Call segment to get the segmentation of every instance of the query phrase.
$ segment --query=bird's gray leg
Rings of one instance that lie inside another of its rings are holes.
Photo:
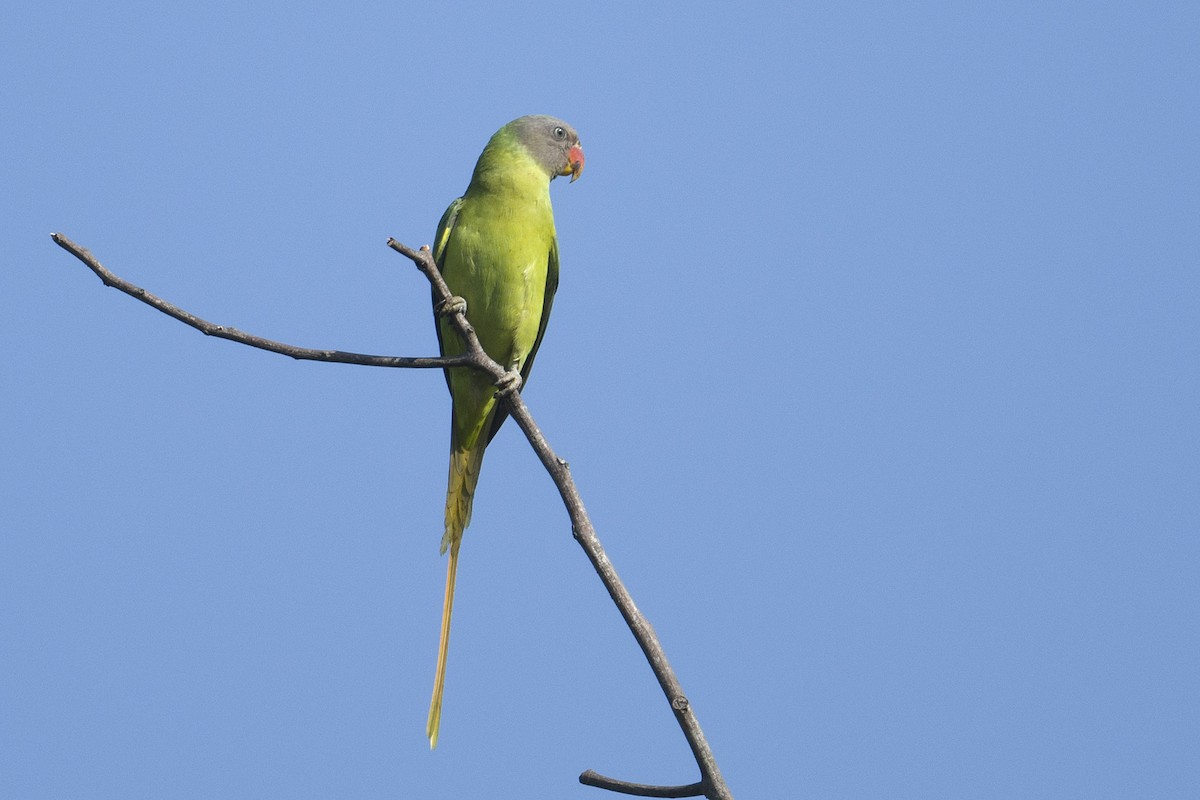
[[[456,313],[466,314],[467,306],[465,299],[460,296],[452,296],[437,303],[434,308],[435,314],[439,316],[450,316]]]
[[[501,397],[521,388],[523,381],[519,367],[519,362],[514,362],[508,366],[504,375],[494,383],[497,387],[496,397]]]

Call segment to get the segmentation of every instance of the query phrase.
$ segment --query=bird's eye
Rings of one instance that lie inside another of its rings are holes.
[[[556,139],[561,139],[565,138],[566,134],[565,130],[561,127],[555,127],[553,130],[553,134]]]

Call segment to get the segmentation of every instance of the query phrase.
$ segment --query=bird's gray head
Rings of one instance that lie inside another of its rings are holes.
[[[571,175],[571,182],[578,178],[584,167],[584,155],[577,132],[567,123],[554,117],[543,115],[527,115],[507,123],[503,130],[510,131],[551,177]]]

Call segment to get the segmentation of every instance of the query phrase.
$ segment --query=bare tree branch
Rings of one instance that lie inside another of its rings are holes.
[[[643,616],[603,550],[566,462],[555,454],[538,427],[518,391],[512,390],[500,395],[511,417],[516,421],[556,485],[570,517],[574,537],[581,545],[643,652],[692,751],[702,776],[700,782],[678,786],[655,786],[616,780],[589,770],[580,775],[579,782],[616,792],[647,797],[674,798],[704,795],[709,800],[732,800],[732,794],[726,785],[689,702],[649,621]],[[102,266],[89,251],[56,232],[51,238],[90,268],[105,283],[208,335],[301,359],[389,367],[421,368],[463,366],[485,371],[498,381],[505,377],[505,369],[485,353],[463,310],[451,310],[446,315],[460,333],[467,349],[463,355],[451,358],[412,358],[369,355],[296,347],[207,322],[118,277]],[[444,304],[453,298],[427,246],[416,251],[390,238],[387,245],[411,260],[430,281],[436,299]]]
[[[441,368],[449,366],[470,366],[472,361],[470,354],[448,358],[436,357],[421,358],[371,355],[332,350],[306,348],[279,342],[243,332],[238,329],[209,322],[186,311],[119,277],[104,267],[90,252],[60,233],[52,233],[51,237],[55,243],[72,254],[92,270],[106,286],[113,287],[198,330],[206,335],[224,339],[298,359],[382,367],[415,368]]]
[[[608,778],[593,771],[589,770],[580,775],[579,779],[581,783],[620,793],[645,797],[666,798],[679,798],[700,796],[705,794],[705,784],[701,782],[678,786],[660,786],[634,783]]]

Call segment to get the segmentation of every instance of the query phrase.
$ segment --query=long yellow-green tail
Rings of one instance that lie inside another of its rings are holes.
[[[449,549],[449,554],[439,647],[434,686],[427,723],[427,732],[431,749],[435,748],[438,741],[447,656],[459,550],[463,533],[470,521],[473,497],[483,456],[483,446],[470,449],[454,449],[451,454],[445,514],[445,531],[441,545],[442,553]]]

